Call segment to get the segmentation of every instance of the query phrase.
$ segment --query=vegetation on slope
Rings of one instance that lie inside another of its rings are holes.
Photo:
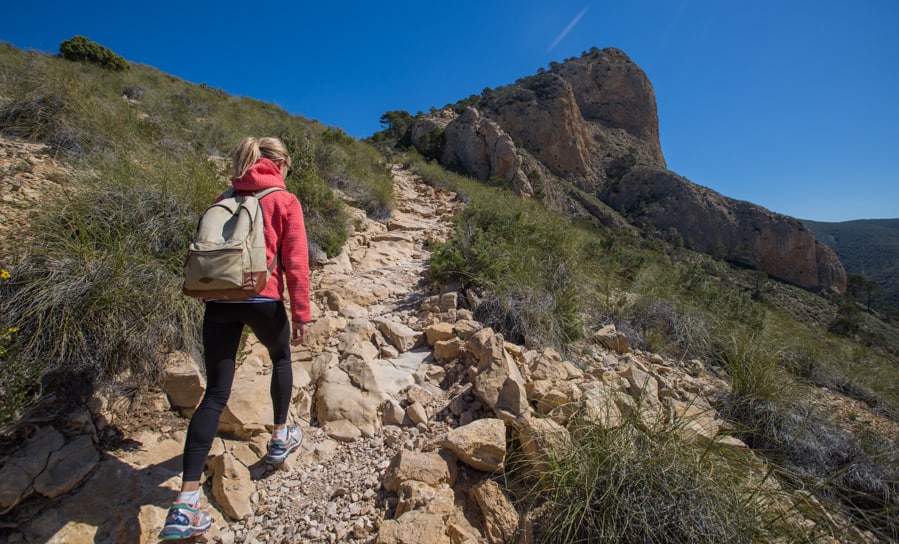
[[[701,357],[729,380],[733,393],[716,408],[728,416],[736,434],[769,458],[774,476],[788,485],[811,489],[818,499],[842,507],[855,522],[886,539],[897,538],[896,514],[899,509],[896,437],[856,431],[837,424],[812,401],[817,387],[859,402],[888,420],[899,421],[897,330],[867,314],[856,315],[860,329],[877,332],[863,342],[827,331],[838,313],[839,302],[767,278],[763,273],[742,268],[647,237],[563,218],[542,208],[539,202],[515,199],[510,192],[450,173],[410,152],[403,160],[430,184],[457,192],[469,205],[456,219],[455,237],[434,249],[431,266],[435,278],[459,282],[482,301],[476,316],[514,340],[554,345],[575,358],[590,347],[576,338],[606,323],[614,323],[637,349],[666,354],[680,361]],[[691,446],[674,441],[671,429],[655,429],[652,444],[667,446],[643,457],[632,449],[646,449],[646,429],[634,421],[614,432],[572,434],[592,437],[579,443],[571,456],[559,459],[556,469],[524,495],[543,505],[548,542],[597,541],[586,535],[605,535],[617,541],[694,542],[693,525],[701,517],[710,542],[745,527],[743,515],[770,521],[753,538],[766,540],[777,534],[794,541],[818,539],[811,532],[800,539],[775,520],[785,517],[741,502],[740,496],[775,493],[755,479],[736,484],[738,474],[759,470],[746,459],[722,459],[719,451],[690,455]],[[677,510],[686,488],[699,494],[686,502],[693,506],[669,533],[649,538],[639,529]],[[642,489],[651,497],[636,504],[606,489]],[[715,470],[714,485],[695,475]],[[614,471],[619,459],[627,460],[617,481]],[[732,486],[736,495],[728,497],[718,486]]]
[[[200,214],[227,185],[227,155],[239,139],[246,135],[282,137],[294,158],[294,173],[286,184],[302,201],[311,245],[315,251],[337,254],[347,237],[347,217],[332,189],[340,189],[375,218],[390,215],[393,182],[379,152],[333,128],[292,115],[275,106],[247,98],[238,98],[207,86],[190,84],[146,66],[130,64],[130,70],[109,70],[93,62],[77,62],[0,45],[0,134],[44,143],[75,172],[58,193],[44,195],[40,208],[31,211],[29,231],[1,242],[0,265],[6,277],[0,283],[0,315],[3,373],[0,377],[0,423],[10,422],[37,395],[50,393],[77,374],[94,383],[111,384],[128,393],[157,382],[167,353],[176,350],[197,351],[201,303],[180,295],[181,263]]]

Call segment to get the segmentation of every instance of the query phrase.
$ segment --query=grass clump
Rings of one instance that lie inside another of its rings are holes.
[[[41,234],[40,252],[28,247],[2,288],[1,315],[27,334],[16,335],[9,348],[18,368],[30,369],[24,377],[7,372],[3,378],[5,391],[18,391],[20,404],[28,393],[40,393],[34,378],[43,377],[41,386],[50,391],[73,375],[85,375],[97,383],[111,384],[124,376],[130,387],[141,387],[158,382],[167,353],[181,349],[197,352],[200,304],[181,295],[180,263],[193,225],[185,202],[154,187],[114,188],[97,186],[77,197],[47,205],[34,229]],[[17,403],[6,404],[8,417],[13,415]]]
[[[736,462],[722,449],[683,441],[673,427],[661,425],[650,427],[629,421],[615,429],[577,423],[571,430],[571,447],[550,461],[548,470],[527,488],[516,482],[511,488],[521,497],[521,509],[531,512],[536,542],[565,544],[610,542],[633,543],[705,543],[773,541],[775,536],[799,536],[759,499],[750,500],[758,491],[758,480],[742,461]],[[766,492],[766,498],[773,498],[774,492]],[[800,536],[789,541],[805,541]]]

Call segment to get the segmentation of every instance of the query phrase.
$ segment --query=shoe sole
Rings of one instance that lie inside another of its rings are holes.
[[[283,455],[277,458],[273,458],[267,455],[265,459],[267,463],[277,465],[282,464],[292,452],[296,450],[301,444],[301,442],[286,451]]]
[[[202,529],[203,530],[191,528],[181,531],[174,529],[167,533],[165,529],[160,533],[158,538],[160,541],[171,540],[181,540],[200,536],[207,532],[211,527],[211,522],[210,525]]]
[[[278,465],[283,463],[292,452],[299,448],[302,444],[304,437],[300,429],[300,439],[297,444],[290,448],[283,454],[277,458],[274,458],[266,454],[265,461],[270,464]]]

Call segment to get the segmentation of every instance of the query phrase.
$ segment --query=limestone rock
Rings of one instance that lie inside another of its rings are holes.
[[[449,340],[455,338],[453,326],[451,323],[440,322],[430,326],[424,331],[429,345],[433,347],[436,342]]]
[[[469,493],[479,506],[483,515],[488,542],[492,544],[504,544],[512,541],[517,532],[519,524],[519,516],[511,501],[503,492],[497,483],[492,480],[488,479],[471,487]]]
[[[452,544],[450,539],[446,532],[444,515],[416,510],[408,512],[396,519],[384,521],[381,525],[377,540],[377,544]]]
[[[162,379],[162,384],[173,407],[180,409],[185,416],[189,417],[202,398],[206,387],[205,379],[196,361],[185,353],[176,352],[168,357]]]
[[[617,331],[614,325],[610,324],[604,326],[593,335],[593,340],[620,354],[625,354],[629,352],[628,342],[627,338],[624,334]]]
[[[39,429],[22,447],[18,452],[11,456],[0,470],[0,512],[6,512],[32,493],[32,482],[46,467],[50,455],[62,448],[65,443],[65,437],[51,426],[44,426]]]
[[[421,334],[402,324],[392,320],[386,319],[381,319],[377,321],[378,329],[392,345],[398,349],[401,353],[409,351],[414,347],[421,335]]]
[[[436,453],[418,452],[407,450],[402,450],[393,457],[383,479],[383,487],[389,491],[398,491],[403,482],[412,480],[435,486],[445,483],[452,484],[454,476],[446,458]]]
[[[446,484],[441,484],[434,486],[415,480],[403,481],[398,491],[398,502],[395,516],[399,517],[407,512],[418,510],[448,516],[454,511],[454,490]]]
[[[244,519],[253,513],[250,497],[255,490],[248,468],[234,458],[229,452],[216,457],[209,463],[210,468],[213,473],[212,486],[213,496],[217,504],[232,520],[240,520]]]
[[[522,451],[533,470],[543,473],[550,469],[550,462],[556,458],[560,458],[571,444],[571,438],[567,429],[551,419],[545,418],[524,418],[514,427],[518,436]]]
[[[381,395],[363,391],[353,385],[350,381],[350,377],[342,370],[338,368],[331,368],[319,379],[315,405],[316,413],[318,420],[323,426],[328,423],[347,422],[355,426],[362,435],[373,436],[379,426],[378,407],[381,403]],[[333,431],[344,428],[344,423],[340,423],[336,427],[332,425],[329,430]],[[346,434],[341,432],[341,439],[346,439]],[[339,438],[332,434],[332,438]]]
[[[473,468],[487,473],[503,469],[506,450],[506,432],[505,423],[499,419],[489,418],[474,421],[450,431],[440,445],[448,448],[453,452],[464,462]]]
[[[64,446],[50,454],[46,467],[34,481],[34,490],[47,498],[54,498],[71,490],[83,480],[96,466],[100,458],[99,452],[94,444],[92,436],[87,435],[79,435]]]
[[[808,289],[845,292],[847,279],[845,270],[834,252],[816,240],[812,232],[797,219],[774,213],[754,204],[730,199],[668,171],[643,168],[634,170],[621,178],[620,182],[604,191],[600,197],[620,212],[627,210],[638,224],[650,223],[661,232],[669,232],[693,249],[757,268],[772,276]]]
[[[488,328],[480,331],[468,341],[467,348],[477,361],[476,375],[472,377],[475,394],[503,420],[510,421],[529,412],[530,408],[527,402],[524,379],[515,363],[504,347],[502,336],[494,333],[492,329]]]

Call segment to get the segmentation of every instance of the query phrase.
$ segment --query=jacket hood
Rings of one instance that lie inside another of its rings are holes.
[[[232,186],[235,191],[257,191],[273,187],[287,188],[281,175],[280,168],[271,160],[267,158],[262,158],[249,168],[245,174],[239,178],[232,179]]]

